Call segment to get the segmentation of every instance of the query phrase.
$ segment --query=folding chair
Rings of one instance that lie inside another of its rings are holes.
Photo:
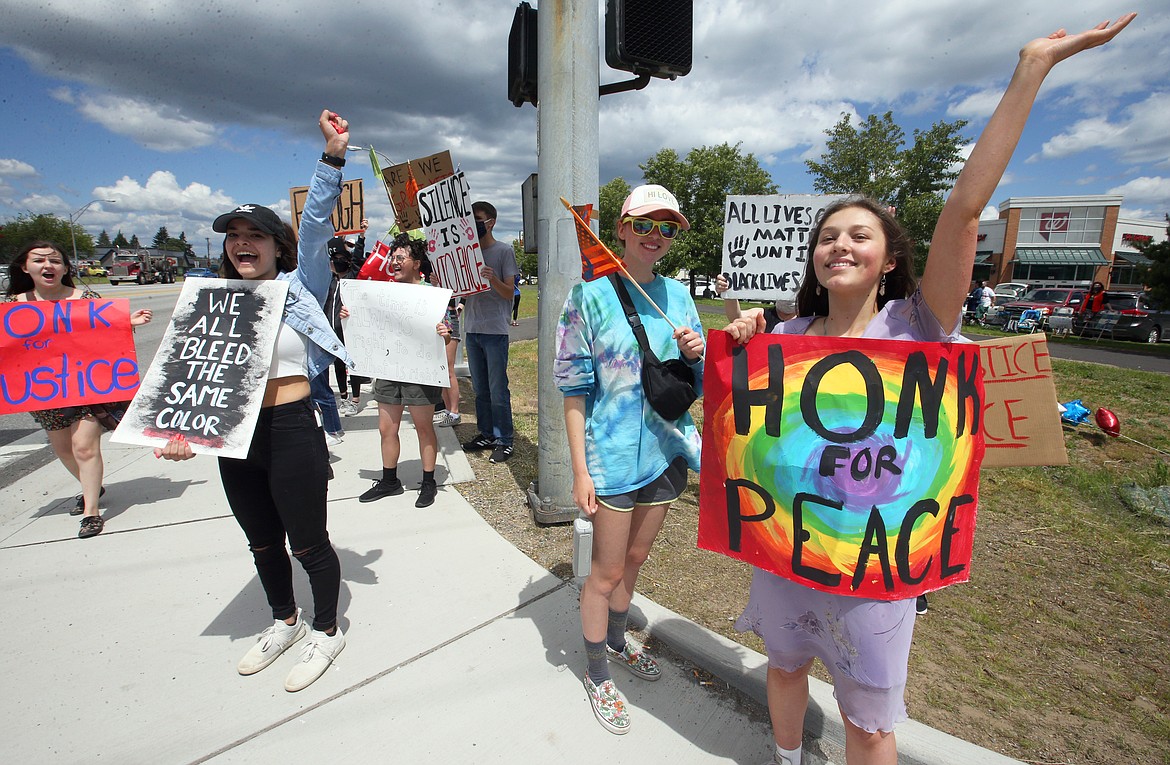
[[[1016,324],[1015,331],[1033,333],[1039,330],[1043,332],[1044,322],[1044,314],[1038,309],[1027,309],[1022,312]]]

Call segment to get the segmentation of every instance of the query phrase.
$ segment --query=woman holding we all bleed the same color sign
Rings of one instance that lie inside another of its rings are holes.
[[[213,230],[225,234],[221,275],[233,279],[287,281],[288,293],[274,347],[257,423],[246,459],[219,458],[220,473],[228,503],[247,538],[274,620],[237,665],[240,675],[252,675],[266,668],[308,633],[308,637],[286,679],[285,690],[295,693],[319,679],[346,644],[336,618],[342,570],[327,531],[328,454],[323,432],[310,398],[310,381],[337,358],[352,366],[352,360],[334,333],[322,308],[331,282],[326,244],[334,234],[330,216],[341,190],[341,171],[349,139],[348,122],[327,110],[317,120],[326,145],[311,182],[297,238],[275,212],[261,205],[244,204],[214,220]],[[291,564],[286,543],[307,574],[315,603],[311,630],[295,602]],[[181,434],[154,453],[169,460],[187,460],[195,455]]]
[[[913,245],[884,203],[859,197],[832,204],[819,216],[809,239],[811,251],[797,300],[798,318],[779,324],[773,333],[944,342],[960,341],[961,314],[972,273],[980,215],[995,189],[1016,146],[1040,86],[1053,66],[1072,55],[1108,42],[1136,16],[1129,13],[1112,24],[1105,22],[1081,34],[1069,35],[1063,30],[1025,44],[1010,82],[949,195],[932,236],[928,260],[920,283],[916,287],[911,268]],[[808,702],[808,674],[813,658],[820,658],[832,676],[846,732],[846,753],[848,765],[893,765],[898,761],[893,726],[907,717],[903,697],[914,618],[915,600],[880,601],[822,592],[756,568],[753,575],[750,600],[736,627],[755,631],[764,640],[769,658],[768,701],[776,747],[774,761],[783,765],[799,765],[804,717]],[[758,310],[729,324],[726,331],[742,343],[764,329],[764,318]]]

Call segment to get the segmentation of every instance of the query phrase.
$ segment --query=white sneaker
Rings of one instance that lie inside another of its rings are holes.
[[[433,424],[439,426],[444,425],[447,415],[447,410],[440,410],[434,414],[433,419]]]
[[[353,401],[346,399],[339,404],[339,413],[343,416],[349,416],[356,415],[359,411],[357,406]]]
[[[302,617],[302,610],[298,608],[294,625],[288,625],[282,620],[276,620],[273,625],[263,631],[257,641],[238,664],[239,675],[252,675],[267,667],[285,651],[305,635],[307,627]]]
[[[344,635],[339,626],[332,637],[321,631],[311,630],[308,641],[303,645],[297,663],[292,669],[286,679],[285,687],[288,692],[296,692],[309,686],[322,675],[345,646]]]
[[[343,440],[340,434],[326,432],[325,435],[325,441],[328,447],[332,447],[340,444]]]
[[[446,410],[442,413],[444,417],[442,421],[437,423],[439,426],[446,427],[451,427],[457,425],[461,422],[461,415],[457,413],[452,413]]]

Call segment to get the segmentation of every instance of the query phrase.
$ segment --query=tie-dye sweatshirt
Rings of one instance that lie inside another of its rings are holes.
[[[587,465],[598,496],[608,496],[640,489],[661,475],[676,457],[683,456],[692,470],[698,471],[700,463],[700,437],[689,412],[676,421],[665,421],[646,401],[641,382],[642,352],[623,312],[616,291],[607,278],[576,284],[567,298],[557,331],[557,352],[553,370],[557,385],[565,396],[585,396],[585,446]],[[657,275],[651,283],[641,285],[676,325],[692,327],[696,332],[703,332],[694,303],[683,284]],[[652,349],[660,360],[681,357],[670,326],[633,285],[627,283],[627,289],[644,326]],[[692,365],[696,378],[696,388],[701,394],[702,366],[698,363]]]

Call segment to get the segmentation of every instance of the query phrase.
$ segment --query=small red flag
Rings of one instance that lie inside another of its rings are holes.
[[[601,241],[592,230],[589,225],[593,205],[572,206],[563,198],[561,200],[574,216],[575,225],[582,261],[582,280],[592,281],[621,269],[620,261]]]

